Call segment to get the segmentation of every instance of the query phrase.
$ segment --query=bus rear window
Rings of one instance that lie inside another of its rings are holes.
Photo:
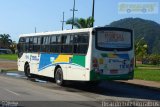
[[[111,49],[115,50],[113,49],[120,50],[131,49],[132,47],[132,34],[131,32],[121,31],[117,31],[111,30],[113,31],[107,30],[100,30],[102,31],[97,31],[97,47],[100,49]]]

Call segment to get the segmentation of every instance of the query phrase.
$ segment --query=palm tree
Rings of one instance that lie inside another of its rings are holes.
[[[82,18],[75,18],[74,20],[74,24],[73,22],[73,18],[68,19],[66,22],[66,24],[71,24],[72,25],[73,23],[73,26],[80,29],[81,28],[91,28],[92,26],[93,21],[94,23],[94,19],[91,17],[90,17],[86,19]]]
[[[136,60],[138,56],[141,60],[146,58],[147,54],[148,47],[146,41],[145,42],[144,38],[142,38],[137,41],[135,41],[135,68],[136,66]]]
[[[11,41],[10,36],[9,34],[0,34],[1,47],[2,45],[4,49],[5,48],[9,48],[12,43],[12,39]]]

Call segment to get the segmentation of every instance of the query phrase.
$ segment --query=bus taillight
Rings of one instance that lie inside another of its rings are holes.
[[[134,58],[132,58],[130,62],[130,70],[128,71],[132,72],[134,68]]]
[[[92,61],[93,67],[94,68],[98,68],[98,60],[95,58],[93,58],[93,63]]]

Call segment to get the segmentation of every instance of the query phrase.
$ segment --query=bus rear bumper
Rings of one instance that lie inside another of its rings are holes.
[[[128,73],[128,74],[114,75],[109,75],[99,74],[93,71],[91,71],[90,78],[91,81],[100,80],[132,80],[134,77],[134,72],[133,71]]]

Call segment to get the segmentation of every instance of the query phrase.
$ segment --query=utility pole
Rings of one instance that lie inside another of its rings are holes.
[[[73,28],[74,23],[75,11],[79,11],[75,9],[75,0],[74,1],[73,9],[70,10],[73,11],[73,15],[72,24],[72,30]]]
[[[62,22],[62,32],[64,28],[64,22],[66,22],[64,19],[64,11],[63,14],[63,18],[61,22]]]
[[[94,12],[95,4],[95,0],[93,0],[92,11],[92,18],[94,19]],[[92,23],[92,28],[94,25],[94,21]]]
[[[37,33],[37,30],[35,26],[35,33]]]

